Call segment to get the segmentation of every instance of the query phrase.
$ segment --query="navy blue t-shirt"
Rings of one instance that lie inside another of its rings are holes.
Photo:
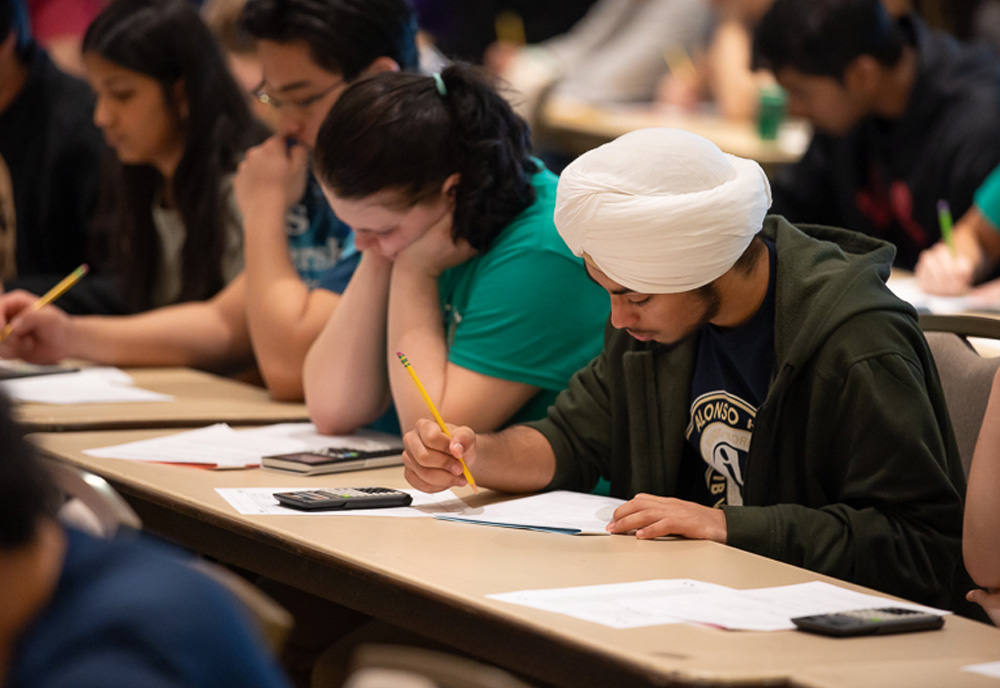
[[[237,601],[224,588],[182,561],[170,548],[138,538],[105,540],[67,529],[67,548],[61,575],[53,597],[18,640],[8,678],[7,688],[182,688],[287,688],[289,684]]]
[[[704,463],[697,472],[704,482],[695,488],[698,492],[704,491],[704,499],[697,500],[714,507],[723,504],[740,505],[749,448],[757,410],[766,396],[775,364],[774,339],[776,252],[773,243],[765,241],[770,256],[770,279],[765,299],[757,311],[746,323],[734,328],[724,328],[708,325],[701,331],[691,390],[690,420],[686,433],[688,444],[694,455]]]

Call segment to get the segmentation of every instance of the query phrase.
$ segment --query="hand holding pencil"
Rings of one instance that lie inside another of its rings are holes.
[[[82,264],[53,287],[32,305],[31,310],[35,311],[39,310],[61,296],[80,280],[89,270],[88,264]],[[4,340],[11,334],[13,327],[12,322],[8,322],[0,334],[0,343]]]
[[[443,434],[450,438],[451,435],[444,421],[406,356],[401,352],[397,352],[397,356],[412,378],[425,403],[430,411]],[[475,493],[478,493],[478,487],[467,465],[462,457],[458,456],[457,460],[461,463],[463,475]]]
[[[71,318],[58,308],[45,308],[80,280],[88,271],[87,265],[82,265],[39,298],[23,290],[17,290],[0,296],[0,323],[4,323],[0,336],[3,357],[20,358],[31,363],[52,363],[67,357],[69,345],[72,339],[72,329]],[[17,337],[12,337],[15,322],[17,322]]]
[[[956,235],[967,237],[973,233],[964,227],[973,211],[968,213],[954,226],[949,204],[946,200],[939,200],[936,206],[941,236],[941,240],[920,254],[914,270],[920,288],[926,293],[939,296],[958,296],[967,292],[974,282],[977,263],[981,258],[975,254],[977,250],[975,243]]]

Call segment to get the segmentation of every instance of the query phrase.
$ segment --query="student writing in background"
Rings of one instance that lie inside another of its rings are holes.
[[[305,364],[306,398],[313,421],[325,432],[346,432],[375,419],[393,400],[403,429],[429,414],[426,406],[395,354],[401,350],[409,358],[443,417],[476,427],[495,429],[515,420],[539,418],[573,373],[599,352],[608,305],[558,237],[552,219],[557,178],[531,156],[527,126],[472,66],[454,65],[435,77],[385,73],[352,86],[335,105],[320,131],[316,152],[316,167],[334,211],[354,228],[356,245],[364,256],[337,309],[312,348]]]
[[[915,270],[920,287],[928,293],[949,296],[959,295],[969,291],[972,286],[993,275],[1000,260],[1000,167],[997,167],[976,192],[973,205],[955,225],[952,243],[939,242],[920,254]],[[1000,282],[995,281],[978,288],[973,294],[977,301],[994,305],[1000,302]]]
[[[463,456],[479,486],[516,493],[552,489],[591,490],[600,477],[610,480],[611,495],[630,500],[616,511],[607,530],[646,539],[670,535],[711,540],[930,604],[947,604],[967,589],[957,589],[964,477],[933,360],[910,307],[890,294],[883,281],[893,250],[887,243],[842,229],[794,225],[777,216],[764,217],[771,200],[766,176],[755,162],[725,155],[709,141],[680,130],[644,128],[587,153],[569,165],[559,182],[554,222],[562,236],[611,299],[611,326],[602,353],[573,377],[544,419],[486,435],[453,425],[450,439],[432,422],[421,420],[405,438],[405,476],[415,488],[431,491],[464,484],[457,456]]]
[[[191,4],[182,0],[120,0],[109,5],[90,26],[83,41],[83,59],[87,76],[97,96],[94,118],[114,152],[102,174],[102,197],[97,219],[107,225],[116,273],[122,277],[124,295],[135,310],[212,297],[239,274],[243,267],[242,232],[232,188],[232,176],[247,147],[265,138],[263,129],[255,122],[212,37]]]
[[[974,192],[1000,160],[1000,63],[985,49],[962,45],[947,35],[930,30],[913,14],[894,21],[880,0],[775,0],[754,31],[755,66],[770,69],[787,92],[789,113],[811,120],[816,132],[802,160],[779,171],[774,180],[774,211],[796,222],[816,222],[849,228],[888,240],[897,247],[895,265],[912,270],[920,253],[940,238],[936,207],[939,199],[947,200],[957,217],[971,206]]]
[[[770,74],[752,70],[752,27],[771,4],[771,0],[711,0],[715,23],[703,55],[696,55],[687,69],[672,69],[660,81],[657,91],[657,100],[665,104],[690,108],[705,100],[712,100],[722,116],[736,120],[750,119],[756,114],[759,97],[758,92],[761,85],[774,82]]]
[[[765,71],[754,70],[752,64],[753,28],[774,0],[710,0],[714,15],[714,24],[708,44],[703,54],[695,54],[692,67],[676,73],[672,71],[663,77],[658,88],[658,101],[671,105],[690,108],[706,100],[713,101],[722,116],[736,120],[750,119],[757,114],[760,87],[773,85],[773,75]],[[909,2],[905,0],[882,0],[892,17],[898,17],[910,11]]]
[[[1000,371],[995,378],[970,469],[966,498],[963,537],[963,551],[966,567],[974,582],[983,588],[969,592],[968,599],[981,605],[996,625],[1000,625],[1000,498],[1000,391]]]
[[[180,304],[125,318],[69,318],[56,307],[31,310],[31,297],[10,295],[0,300],[0,325],[13,320],[13,333],[0,348],[0,354],[38,362],[73,357],[114,365],[181,365],[227,371],[256,361],[270,393],[278,399],[302,399],[302,365],[308,348],[331,315],[358,261],[349,227],[335,217],[309,172],[309,152],[323,118],[351,80],[370,73],[416,67],[415,20],[406,0],[367,0],[362,5],[344,0],[249,0],[243,12],[243,26],[257,41],[265,80],[257,94],[279,113],[277,134],[251,150],[239,168],[233,188],[243,219],[245,271],[211,300]]]

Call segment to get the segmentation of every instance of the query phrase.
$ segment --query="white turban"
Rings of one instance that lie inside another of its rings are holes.
[[[632,131],[579,157],[564,170],[558,184],[554,221],[561,236],[575,256],[586,255],[607,277],[626,288],[641,293],[678,293],[696,289],[721,276],[733,266],[761,227],[771,200],[771,190],[764,172],[756,162],[726,154],[708,140],[680,129],[651,128]]]

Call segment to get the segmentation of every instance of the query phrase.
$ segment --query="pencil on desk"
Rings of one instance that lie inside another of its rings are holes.
[[[61,296],[79,281],[88,271],[90,267],[86,264],[82,264],[52,288],[32,305],[31,310],[36,311],[49,304]],[[0,343],[12,332],[12,323],[8,323],[0,334]]]
[[[956,252],[952,230],[953,226],[953,219],[951,214],[950,207],[947,200],[942,199],[937,202],[937,207],[941,236],[950,249],[953,256]]]
[[[426,390],[419,379],[415,371],[405,355],[401,352],[396,353],[405,369],[406,368],[418,389],[425,403],[442,431],[446,436],[452,437],[446,426],[444,421]],[[456,457],[461,462],[464,477],[475,492],[478,493],[478,488],[463,458],[461,457]]]

